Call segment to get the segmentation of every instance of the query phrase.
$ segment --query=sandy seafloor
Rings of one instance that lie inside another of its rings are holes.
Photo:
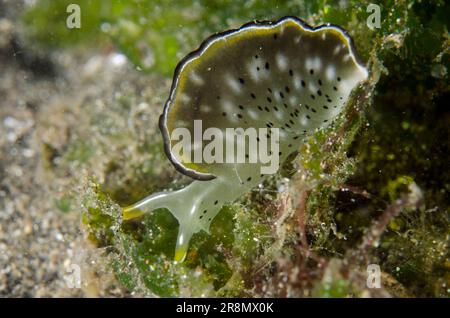
[[[75,169],[53,171],[46,168],[47,152],[43,145],[51,145],[54,149],[63,148],[72,131],[78,126],[84,112],[72,113],[71,108],[81,104],[86,100],[99,100],[117,93],[125,86],[135,84],[136,73],[122,56],[114,52],[79,52],[75,56],[60,52],[48,54],[21,46],[20,31],[16,27],[14,19],[20,10],[20,3],[10,2],[1,6],[0,21],[0,297],[35,297],[128,296],[119,286],[110,272],[101,267],[98,253],[87,242],[81,229],[81,214],[74,205],[66,212],[62,212],[54,202],[87,172]],[[80,264],[82,283],[81,288],[69,288],[65,278],[74,264]]]

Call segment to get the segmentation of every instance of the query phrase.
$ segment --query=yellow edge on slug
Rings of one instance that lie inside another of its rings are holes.
[[[144,212],[138,209],[134,209],[133,206],[129,206],[122,209],[122,219],[126,221],[127,220],[133,219],[141,216],[144,215]]]
[[[187,252],[187,245],[186,247],[178,248],[176,249],[174,257],[174,261],[179,263],[183,262],[186,256]]]

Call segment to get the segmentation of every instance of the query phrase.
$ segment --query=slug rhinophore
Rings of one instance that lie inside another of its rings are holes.
[[[351,39],[343,29],[328,24],[313,29],[300,19],[293,17],[285,17],[276,22],[251,22],[237,29],[214,35],[203,42],[199,48],[184,58],[176,68],[170,94],[160,118],[160,127],[164,140],[166,154],[177,170],[196,180],[181,190],[156,193],[123,210],[123,219],[128,220],[158,208],[167,208],[179,221],[179,232],[176,245],[175,261],[184,261],[191,236],[202,229],[208,232],[211,222],[224,204],[233,202],[243,194],[263,181],[266,176],[277,171],[278,167],[288,156],[299,148],[305,137],[326,126],[342,111],[352,90],[368,76],[366,68],[359,62]]]

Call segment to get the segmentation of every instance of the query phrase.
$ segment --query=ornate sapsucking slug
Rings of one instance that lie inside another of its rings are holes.
[[[208,231],[211,222],[224,204],[233,202],[279,168],[269,166],[282,164],[289,155],[298,150],[305,137],[326,126],[343,110],[353,89],[368,76],[366,68],[359,62],[351,39],[343,29],[332,25],[322,25],[314,29],[296,17],[285,17],[275,22],[251,22],[239,28],[214,35],[203,42],[198,49],[185,57],[176,68],[169,97],[160,118],[160,128],[164,141],[166,154],[177,170],[196,180],[181,190],[156,193],[123,210],[123,219],[128,220],[159,208],[167,208],[179,221],[179,231],[176,245],[175,260],[181,262],[185,258],[192,235],[201,230]]]

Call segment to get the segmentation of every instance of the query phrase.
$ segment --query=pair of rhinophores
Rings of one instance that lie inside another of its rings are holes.
[[[167,208],[179,221],[179,232],[176,244],[175,260],[181,262],[185,258],[192,235],[201,230],[209,231],[210,224],[223,205],[235,201],[244,193],[262,182],[267,175],[261,174],[260,163],[194,163],[171,152],[175,141],[171,139],[171,131],[182,126],[193,133],[194,120],[202,120],[203,128],[214,127],[224,130],[230,127],[279,128],[279,163],[283,162],[290,154],[298,150],[305,137],[326,126],[343,110],[353,89],[368,76],[366,68],[359,62],[351,39],[343,29],[328,24],[313,29],[300,19],[293,17],[285,17],[276,22],[251,22],[237,29],[214,35],[201,44],[200,48],[183,59],[176,68],[170,94],[160,118],[160,127],[164,140],[166,154],[177,169],[196,180],[181,190],[156,193],[123,210],[123,219],[127,220],[159,208]]]

